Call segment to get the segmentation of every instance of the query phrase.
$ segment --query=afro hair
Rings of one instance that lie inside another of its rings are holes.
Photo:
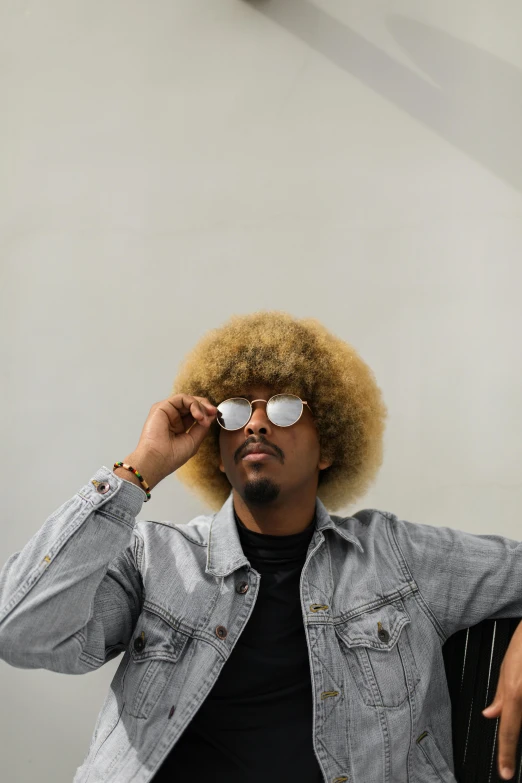
[[[220,327],[209,331],[185,358],[173,383],[172,394],[183,393],[205,397],[214,405],[237,394],[239,389],[254,385],[269,385],[283,392],[296,394],[310,403],[319,435],[321,456],[334,462],[319,473],[317,495],[328,510],[333,511],[352,503],[367,491],[383,461],[383,436],[387,411],[373,373],[352,346],[332,334],[316,319],[295,317],[282,311],[259,311],[245,315],[234,315]],[[214,421],[208,434],[193,457],[174,474],[213,509],[218,510],[230,494],[231,486],[225,474],[219,470],[219,424]]]

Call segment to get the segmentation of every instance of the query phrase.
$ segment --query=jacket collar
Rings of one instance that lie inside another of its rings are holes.
[[[221,508],[213,517],[210,524],[207,557],[206,573],[219,577],[226,576],[241,567],[250,564],[242,549],[234,515],[233,498],[232,490],[229,496]],[[362,545],[356,536],[348,531],[345,525],[346,519],[336,517],[337,522],[331,518],[322,502],[316,496],[316,531],[314,535],[321,542],[324,538],[324,531],[331,528],[339,535],[359,548],[361,552],[364,552]]]

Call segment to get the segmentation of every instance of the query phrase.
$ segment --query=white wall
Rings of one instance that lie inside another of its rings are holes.
[[[273,308],[316,318],[356,347],[375,372],[390,411],[383,467],[371,492],[347,513],[369,506],[389,510],[409,520],[522,538],[520,313],[522,230],[522,8],[516,0],[411,1],[407,0],[161,0],[145,3],[134,0],[5,0],[0,5],[0,225],[2,361],[1,395],[3,515],[0,564],[22,547],[52,512],[83,485],[101,465],[111,465],[134,449],[151,404],[168,395],[180,361],[201,335],[233,314]],[[2,780],[8,783],[68,783],[86,754],[97,714],[120,658],[84,678],[16,669],[0,662]],[[158,486],[142,518],[188,520],[203,508],[173,479]]]

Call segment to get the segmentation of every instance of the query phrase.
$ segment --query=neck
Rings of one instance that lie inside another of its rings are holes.
[[[294,499],[290,502],[280,498],[264,507],[247,505],[235,489],[233,491],[233,503],[237,515],[245,526],[252,531],[272,535],[291,535],[304,531],[312,522],[315,515],[315,507],[316,493],[315,489],[308,494],[302,493],[299,499]]]

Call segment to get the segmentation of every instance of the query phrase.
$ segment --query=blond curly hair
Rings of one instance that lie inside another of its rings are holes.
[[[334,462],[320,473],[317,494],[328,510],[334,511],[353,502],[366,492],[383,461],[383,436],[387,411],[373,373],[352,346],[332,334],[316,319],[295,317],[282,311],[259,311],[246,315],[234,315],[220,327],[209,331],[185,358],[173,383],[172,394],[184,393],[207,398],[215,405],[237,394],[240,389],[256,385],[269,385],[281,392],[296,394],[309,402],[318,430],[321,456]],[[215,421],[196,454],[174,474],[214,510],[218,510],[230,494],[231,486],[225,474],[219,470],[219,424]]]

